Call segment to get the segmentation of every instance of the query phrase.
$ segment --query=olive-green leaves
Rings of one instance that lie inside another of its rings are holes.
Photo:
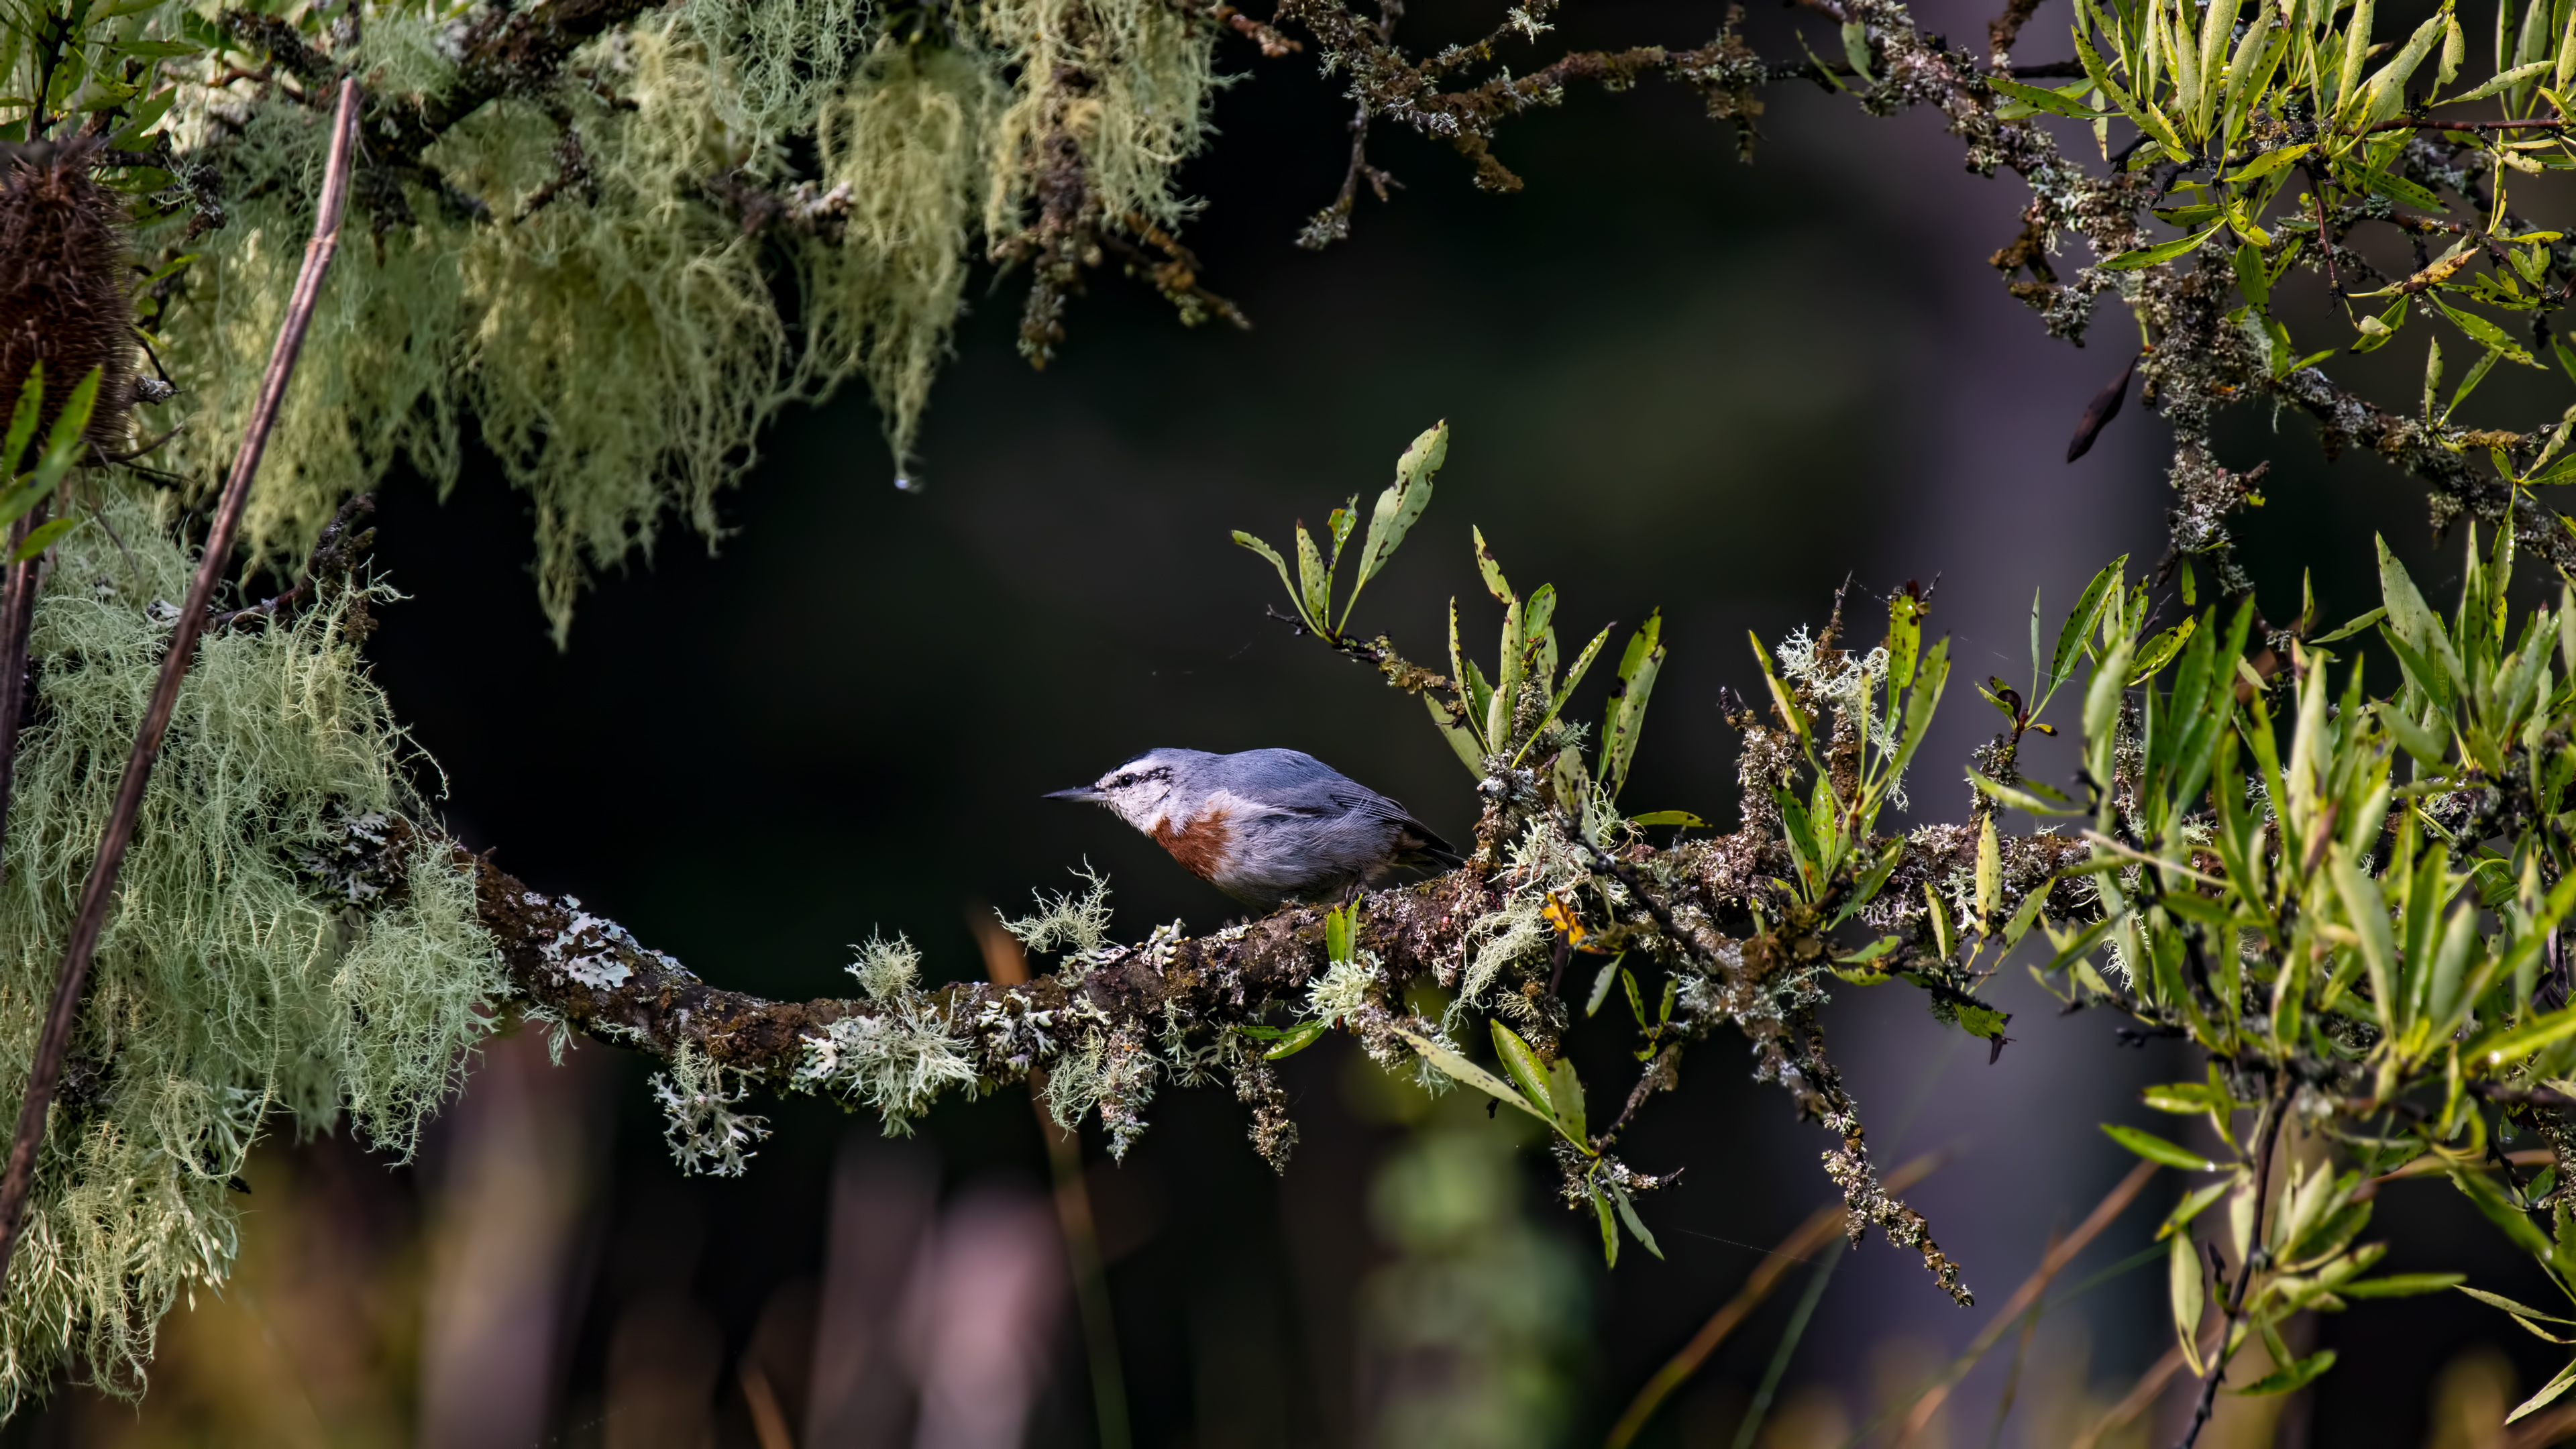
[[[1295,527],[1296,572],[1293,578],[1281,553],[1257,536],[1237,529],[1230,534],[1234,542],[1273,563],[1306,629],[1329,641],[1340,641],[1361,591],[1384,567],[1429,503],[1435,476],[1445,459],[1449,431],[1444,421],[1421,434],[1398,460],[1396,481],[1381,493],[1371,514],[1351,588],[1336,619],[1333,607],[1334,581],[1343,551],[1357,521],[1357,496],[1328,516],[1329,555],[1320,549],[1301,521]]]
[[[94,367],[64,400],[32,468],[20,470],[41,418],[45,390],[42,361],[33,364],[12,409],[5,436],[0,438],[0,527],[12,524],[55,494],[66,474],[87,450],[86,432],[96,404],[102,373]],[[15,563],[34,558],[83,521],[77,516],[64,516],[38,525],[10,552],[8,562]]]
[[[1371,516],[1350,595],[1335,629],[1346,628],[1350,612],[1365,585],[1381,571],[1430,502],[1434,476],[1445,461],[1450,434],[1445,419],[1420,435],[1398,460],[1396,481],[1379,495]],[[1336,555],[1347,528],[1346,524],[1336,533]]]
[[[1628,642],[1618,666],[1600,738],[1598,775],[1606,792],[1615,800],[1624,785],[1637,744],[1650,694],[1666,653],[1660,639],[1661,618],[1659,609],[1653,610]]]

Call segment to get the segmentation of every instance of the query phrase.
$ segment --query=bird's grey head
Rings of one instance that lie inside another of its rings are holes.
[[[1203,752],[1160,747],[1137,756],[1107,772],[1091,785],[1050,792],[1046,797],[1104,804],[1137,829],[1149,832],[1174,809],[1185,807],[1189,798],[1205,792],[1192,784],[1200,762],[1208,758]]]

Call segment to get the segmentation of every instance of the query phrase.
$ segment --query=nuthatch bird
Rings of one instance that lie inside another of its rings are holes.
[[[1045,797],[1103,804],[1163,846],[1180,864],[1242,903],[1266,910],[1288,903],[1319,904],[1346,900],[1359,888],[1377,885],[1403,867],[1456,867],[1462,858],[1396,802],[1347,778],[1303,752],[1273,748],[1225,754],[1159,747],[1118,765],[1091,785],[1052,792]]]

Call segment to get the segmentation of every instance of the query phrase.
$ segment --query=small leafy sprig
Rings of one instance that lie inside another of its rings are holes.
[[[96,401],[103,373],[94,367],[66,398],[46,436],[43,449],[22,469],[41,420],[45,392],[42,362],[33,364],[12,410],[5,437],[0,439],[0,490],[0,529],[14,523],[37,505],[52,497],[71,468],[89,451],[85,435]],[[79,515],[66,515],[38,525],[8,554],[8,562],[16,563],[37,557],[82,521]]]

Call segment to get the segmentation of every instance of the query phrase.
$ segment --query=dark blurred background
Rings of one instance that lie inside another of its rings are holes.
[[[2162,561],[2162,422],[2133,403],[2083,463],[2061,461],[2076,415],[2121,365],[2135,326],[2106,308],[2086,349],[2048,341],[1984,261],[2017,231],[2021,185],[1969,176],[1932,115],[1869,120],[1843,98],[1784,88],[1753,167],[1678,87],[1570,95],[1503,134],[1522,195],[1478,194],[1457,156],[1390,128],[1372,146],[1407,188],[1320,257],[1288,241],[1341,180],[1347,105],[1311,65],[1230,47],[1215,148],[1185,173],[1209,207],[1186,238],[1256,330],[1183,329],[1145,285],[1101,274],[1043,375],[1014,355],[1018,280],[979,294],[933,404],[921,497],[899,493],[863,396],[790,416],[723,510],[730,534],[713,554],[679,533],[591,592],[560,655],[534,603],[527,505],[481,466],[443,504],[411,477],[385,490],[379,560],[410,595],[371,645],[381,679],[443,772],[452,828],[539,888],[571,892],[720,984],[777,996],[847,995],[851,941],[904,931],[943,979],[983,974],[967,915],[1061,887],[1086,859],[1112,879],[1121,934],[1222,923],[1230,906],[1104,813],[1038,800],[1150,745],[1302,747],[1403,800],[1455,840],[1472,825],[1471,783],[1410,701],[1263,616],[1278,581],[1225,530],[1271,536],[1385,485],[1398,450],[1439,417],[1455,431],[1436,501],[1360,619],[1430,659],[1454,594],[1476,640],[1498,623],[1467,556],[1472,521],[1522,589],[1554,581],[1566,645],[1662,606],[1670,650],[1626,803],[1733,820],[1735,742],[1716,700],[1758,683],[1743,637],[1820,623],[1845,579],[1865,633],[1888,589],[1922,579],[1961,666],[1912,784],[1917,819],[1965,809],[1956,769],[1992,726],[1969,681],[2027,682],[2029,592],[2042,591],[2047,628],[2105,560]],[[416,1164],[392,1166],[339,1140],[269,1146],[252,1176],[242,1274],[173,1315],[140,1412],[73,1389],[7,1431],[25,1444],[1092,1445],[1096,1419],[1033,1116],[1020,1090],[940,1106],[908,1142],[812,1101],[759,1102],[776,1131],[740,1181],[680,1177],[638,1059],[584,1042],[555,1067],[533,1031],[496,1043]],[[1085,1140],[1136,1446],[1595,1443],[1642,1383],[1831,1190],[1817,1163],[1829,1143],[1720,1038],[1642,1118],[1631,1159],[1685,1177],[1642,1207],[1668,1255],[1603,1268],[1592,1218],[1565,1210],[1535,1144],[1457,1095],[1436,1106],[1333,1039],[1283,1064],[1304,1140],[1284,1177],[1261,1166],[1229,1091],[1166,1086],[1123,1167]],[[2193,1069],[2001,975],[2015,1042],[1994,1065],[1904,988],[1844,989],[1825,1021],[1884,1168],[1941,1147],[1947,1164],[1911,1194],[1980,1297],[1958,1310],[1907,1255],[1870,1242],[1826,1280],[1756,1441],[1738,1432],[1813,1267],[1800,1263],[1647,1430],[1646,1445],[1838,1446],[1985,1328],[2000,1302],[2130,1165],[2094,1124],[2145,1118],[2134,1089]],[[2450,1298],[2371,1304],[2301,1330],[2343,1356],[2319,1393],[2229,1405],[2207,1444],[2503,1445],[2481,1428],[2560,1365],[2488,1309]],[[2124,1396],[2169,1344],[2162,1257],[2135,1261],[2182,1185],[2168,1174],[2060,1278],[2037,1334],[2006,1337],[1915,1444],[2064,1445]],[[2369,534],[2385,530],[2437,596],[2459,575],[2410,486],[2363,457],[2326,464],[2302,421],[2231,417],[2222,461],[2277,460],[2247,534],[2268,614],[2295,615],[2303,566],[2334,623],[2375,603]],[[2533,1302],[2544,1292],[2449,1187],[2398,1183],[2379,1197],[2393,1268],[2445,1266]],[[1698,43],[1714,28],[1708,7],[1616,0],[1572,16],[1550,44]],[[1632,1071],[1616,1006],[1574,1039],[1597,1100]],[[1400,32],[1427,48],[1489,21],[1462,0],[1432,0]],[[2167,1443],[2183,1401],[2172,1391],[2107,1444]],[[2292,298],[2303,346],[2342,341],[2318,297]],[[2370,361],[2401,391],[2422,357],[2411,337]],[[1932,7],[1930,27],[1981,38],[1984,13]],[[2060,22],[2042,21],[2021,54],[2059,58]],[[2478,406],[2549,405],[2500,378]],[[1766,52],[1789,48],[1781,16],[1754,23]]]

